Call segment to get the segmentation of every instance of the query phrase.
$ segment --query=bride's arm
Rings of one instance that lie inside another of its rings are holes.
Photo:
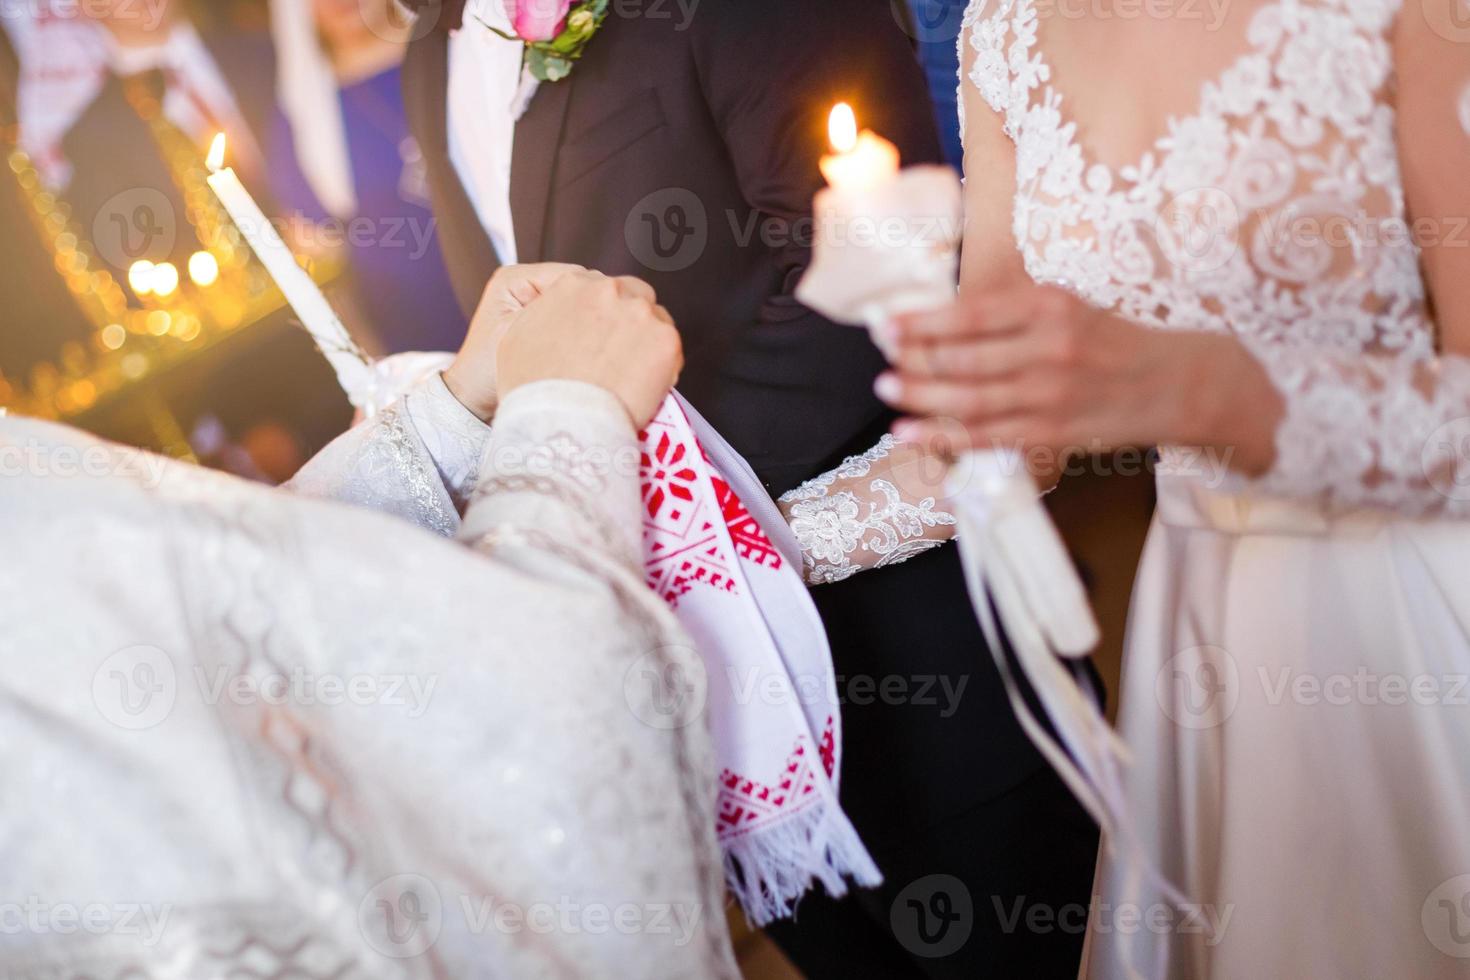
[[[848,458],[840,466],[805,483],[780,497],[777,504],[801,547],[804,577],[809,584],[818,585],[840,581],[860,572],[895,564],[947,541],[954,537],[956,520],[943,506],[946,463],[938,456],[911,444],[898,443],[887,435],[876,446],[861,455]]]
[[[1420,266],[1438,331],[1438,355],[1416,362],[1390,355],[1346,355],[1334,352],[1254,348],[1285,401],[1285,416],[1275,437],[1275,461],[1258,485],[1264,490],[1319,499],[1336,506],[1372,506],[1405,513],[1470,517],[1470,243],[1464,230],[1470,211],[1470,134],[1458,114],[1470,76],[1470,53],[1458,36],[1451,9],[1458,0],[1432,0],[1400,17],[1395,36],[1397,142],[1408,216],[1421,244]]]
[[[867,570],[897,563],[953,538],[956,520],[945,508],[943,483],[950,452],[926,452],[919,443],[885,438],[877,446],[783,495],[778,502],[802,549],[805,579],[813,586],[838,581]],[[1015,164],[1014,146],[1003,127],[1001,116],[987,105],[976,86],[968,80],[977,56],[967,28],[960,39],[961,65],[960,92],[962,135],[965,155],[964,224],[960,289],[962,295],[1012,286],[1026,281],[1025,269],[1011,231]],[[925,444],[934,445],[935,430],[921,434]],[[1048,473],[1034,473],[1042,483],[1050,482]],[[953,450],[951,439],[940,444]]]

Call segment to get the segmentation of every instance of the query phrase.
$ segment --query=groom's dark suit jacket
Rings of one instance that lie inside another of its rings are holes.
[[[938,161],[941,153],[926,105],[924,81],[885,0],[702,0],[687,19],[676,0],[619,0],[568,80],[542,85],[516,130],[511,199],[520,262],[567,261],[648,280],[674,315],[683,335],[687,366],[679,387],[776,492],[791,488],[882,427],[886,415],[869,386],[883,362],[862,331],[833,324],[797,303],[791,295],[809,257],[811,196],[824,184],[817,163],[825,148],[828,110],[840,99],[854,104],[864,124],[899,144],[906,163]],[[466,310],[472,309],[498,260],[448,159],[445,118],[447,35],[437,30],[413,46],[404,75],[410,118],[428,161],[432,194],[455,287]],[[440,22],[459,24],[459,15],[446,10]]]
[[[639,16],[618,16],[618,2],[567,81],[542,85],[516,130],[511,195],[520,261],[562,260],[650,281],[680,326],[688,363],[678,386],[778,494],[874,443],[893,418],[870,392],[883,361],[862,330],[833,324],[799,304],[791,295],[809,259],[809,218],[831,105],[851,101],[864,125],[896,142],[907,165],[941,159],[922,72],[887,0],[703,0],[687,24],[672,0],[643,0]],[[967,599],[955,548],[951,545],[897,566],[813,589],[832,638],[846,729],[842,795],[850,813],[875,853],[920,837],[937,823],[1014,788],[1043,765],[1016,723]],[[449,158],[446,134],[447,33],[441,28],[413,42],[405,67],[405,102],[428,165],[441,242],[464,309],[472,309],[498,260]],[[943,684],[961,689],[957,709],[947,709]],[[651,250],[654,229],[663,234],[663,254]]]

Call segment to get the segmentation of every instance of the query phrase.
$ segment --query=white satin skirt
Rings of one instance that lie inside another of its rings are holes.
[[[1411,521],[1373,512],[1330,517],[1303,505],[1211,493],[1179,478],[1160,478],[1160,500],[1134,591],[1123,671],[1120,730],[1134,756],[1124,781],[1138,849],[1189,901],[1181,909],[1116,846],[1101,856],[1083,973],[1098,978],[1154,977],[1225,980],[1470,977],[1470,522]]]

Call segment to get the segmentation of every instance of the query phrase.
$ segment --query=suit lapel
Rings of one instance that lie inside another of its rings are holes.
[[[541,84],[529,107],[516,126],[511,175],[511,207],[517,244],[518,259],[522,262],[544,261],[545,233],[556,160],[562,141],[567,110],[576,73],[571,77],[558,82]]]

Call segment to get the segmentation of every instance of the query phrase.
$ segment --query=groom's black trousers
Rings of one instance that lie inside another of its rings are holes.
[[[876,890],[856,890],[840,900],[812,893],[799,904],[796,918],[769,926],[768,932],[808,977],[985,977],[1070,978],[1076,976],[1098,843],[1097,827],[1021,732],[965,594],[956,546],[950,545],[894,567],[812,590],[827,625],[837,669],[844,724],[841,799],[884,874],[885,884]],[[914,600],[906,609],[891,605],[895,591]]]

